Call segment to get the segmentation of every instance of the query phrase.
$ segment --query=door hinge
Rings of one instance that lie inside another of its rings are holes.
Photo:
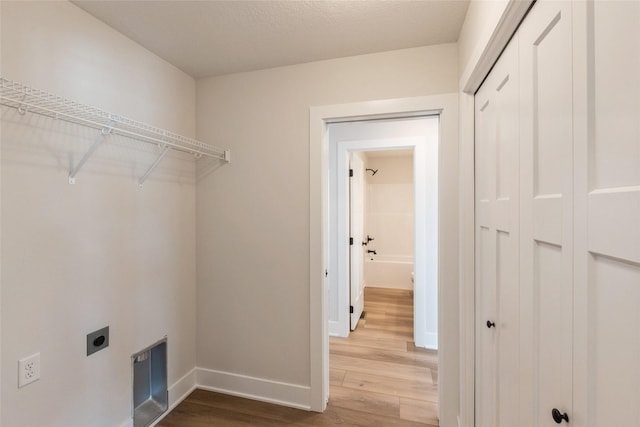
[[[353,314],[354,312],[354,307],[352,306],[350,306],[350,314]]]
[[[349,177],[353,177],[354,173],[353,169],[349,169]]]
[[[354,241],[353,237],[349,237],[349,244],[351,247],[354,243]]]
[[[328,271],[329,270],[325,269],[325,278],[328,277]]]

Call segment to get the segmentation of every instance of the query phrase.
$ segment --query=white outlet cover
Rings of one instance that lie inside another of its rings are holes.
[[[39,379],[40,377],[40,353],[37,353],[22,359],[18,360],[18,386],[19,388],[27,385]]]

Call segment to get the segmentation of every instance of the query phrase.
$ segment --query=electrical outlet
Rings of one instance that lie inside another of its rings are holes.
[[[27,385],[39,379],[40,377],[40,352],[30,356],[19,360],[18,363],[18,386],[19,388]]]

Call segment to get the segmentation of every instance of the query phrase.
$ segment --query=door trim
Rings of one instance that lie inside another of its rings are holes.
[[[413,151],[414,171],[414,222],[413,233],[415,241],[414,260],[437,260],[439,256],[437,244],[438,211],[430,211],[430,207],[437,207],[438,187],[437,177],[438,163],[438,144],[425,144],[422,137],[393,138],[341,141],[330,145],[330,151],[335,157],[336,169],[335,174],[337,190],[335,196],[330,199],[329,206],[333,205],[337,207],[335,225],[329,219],[329,229],[334,229],[338,232],[329,240],[330,251],[335,251],[336,256],[326,261],[333,273],[329,277],[328,287],[336,290],[338,294],[338,322],[328,331],[338,336],[347,337],[350,331],[349,318],[349,246],[346,238],[348,231],[347,220],[345,216],[348,184],[345,171],[347,167],[349,153],[361,151],[371,151],[391,149],[409,149]],[[428,301],[437,299],[438,266],[425,261],[414,265],[415,280],[414,297],[414,340],[417,347],[437,348],[437,319],[428,319]],[[439,112],[432,112],[429,116],[439,116]],[[418,222],[417,218],[426,218],[426,221]],[[333,258],[338,262],[332,263]]]
[[[472,94],[476,92],[497,61],[502,52],[514,34],[527,13],[532,6],[535,0],[509,0],[495,28],[483,49],[474,66],[470,68],[468,75],[461,75],[461,84],[462,92]]]
[[[310,112],[310,189],[310,381],[310,405],[312,410],[322,412],[326,408],[329,385],[328,301],[326,278],[328,239],[328,157],[329,147],[327,124],[333,121],[401,117],[440,111],[440,162],[446,159],[448,168],[441,168],[440,187],[440,203],[439,248],[440,258],[439,263],[440,277],[447,277],[448,287],[439,282],[439,331],[440,417],[442,425],[456,425],[458,412],[458,361],[458,259],[457,194],[458,158],[458,95],[454,93],[438,95],[311,107]],[[443,185],[451,188],[451,192],[442,191]]]

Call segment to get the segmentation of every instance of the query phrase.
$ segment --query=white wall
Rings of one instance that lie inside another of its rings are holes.
[[[201,179],[197,184],[198,324],[197,366],[210,373],[212,387],[225,380],[225,385],[238,393],[245,392],[246,377],[255,384],[267,384],[258,392],[265,398],[277,387],[301,388],[293,403],[308,404],[308,395],[303,394],[310,385],[309,290],[309,106],[456,92],[458,87],[457,52],[456,45],[441,45],[339,59],[199,80],[197,84],[197,134],[199,138],[229,145],[233,152],[233,163]]]
[[[467,80],[480,59],[508,5],[511,0],[471,0],[467,12],[463,26],[458,39],[459,67],[460,76],[461,80]]]
[[[411,265],[381,262],[377,263],[365,262],[364,269],[366,285],[370,287],[377,287],[403,289],[414,289],[410,274],[413,270],[414,244],[414,201],[413,158],[411,150],[391,157],[369,157],[365,167],[379,171],[373,176],[370,171],[366,173],[367,186],[365,235],[371,235],[374,239],[365,249],[375,250],[378,256],[390,256],[411,262]]]
[[[0,427],[2,423],[3,414],[2,409],[2,385],[1,381],[2,365],[2,317],[1,313],[2,305],[2,233],[2,199],[1,195],[2,181],[2,128],[0,125]],[[2,21],[2,8],[0,5],[0,50],[2,47],[2,33],[1,29]],[[2,60],[1,49],[0,52],[0,72],[2,69]]]
[[[387,157],[369,157],[365,167],[379,171],[374,175],[367,173],[367,198],[366,213],[367,217],[365,234],[369,234],[376,239],[370,245],[379,255],[388,256],[413,256],[414,248],[413,228],[414,214],[413,155],[410,151],[401,156]]]
[[[169,381],[172,401],[193,384],[175,383],[195,367],[195,168],[189,156],[169,155],[140,191],[135,180],[156,157],[157,148],[135,143],[131,146],[116,138],[100,148],[78,175],[76,185],[67,184],[68,171],[97,136],[97,131],[33,115],[19,115],[14,109],[1,108],[1,225],[2,229],[1,372],[3,426],[125,426],[131,415],[131,354],[168,334],[169,350]],[[195,81],[68,2],[1,2],[1,76],[180,133],[193,136],[195,117]],[[40,351],[42,379],[23,388],[17,389],[17,359]],[[89,357],[85,355],[85,334],[106,325],[110,326],[110,347]]]

